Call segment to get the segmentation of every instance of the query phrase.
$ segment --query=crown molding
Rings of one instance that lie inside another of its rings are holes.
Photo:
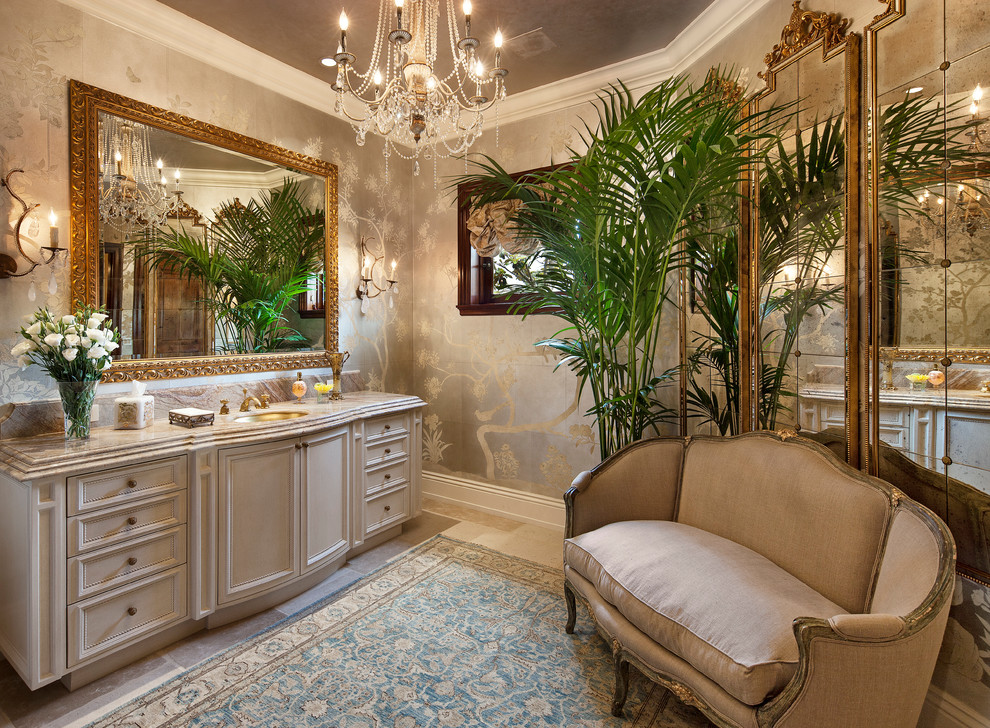
[[[685,70],[771,1],[769,0],[713,0],[715,1],[665,48],[536,88],[510,95],[501,103],[498,113],[498,123],[509,123],[568,108],[593,100],[602,89],[621,80],[632,91],[653,87],[669,77]],[[494,119],[486,118],[485,128],[494,127]]]
[[[248,46],[211,27],[154,0],[58,0],[64,4],[282,95],[337,118],[345,118],[333,111],[331,85]],[[509,96],[499,107],[498,120],[500,124],[523,120],[588,102],[604,87],[620,79],[633,91],[652,86],[690,66],[771,0],[715,0],[712,4],[666,47],[657,51]],[[485,128],[494,126],[494,113],[486,116]]]

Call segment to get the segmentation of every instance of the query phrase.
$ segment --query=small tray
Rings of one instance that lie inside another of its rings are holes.
[[[169,411],[169,423],[189,428],[212,425],[214,422],[214,412],[192,408],[184,408]]]

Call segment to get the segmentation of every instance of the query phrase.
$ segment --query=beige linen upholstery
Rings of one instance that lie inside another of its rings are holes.
[[[690,442],[685,456],[680,508],[676,520],[715,533],[760,553],[848,611],[864,611],[874,580],[890,505],[888,496],[877,488],[841,477],[836,462],[830,454],[809,449],[780,447],[780,443],[769,439],[725,440],[698,440]],[[840,481],[844,487],[828,487]]]
[[[586,503],[572,525],[574,535],[589,531],[607,523],[629,520],[673,520],[680,479],[683,444],[679,441],[659,442],[645,441],[630,445],[624,458],[604,462],[595,473],[596,489],[584,495],[582,501]],[[601,485],[615,484],[622,497],[611,497],[610,489]],[[575,487],[581,488],[580,482],[575,481]]]
[[[822,446],[799,437],[762,432],[732,437],[657,438],[633,444],[577,478],[565,497],[567,509],[564,562],[567,632],[574,632],[576,596],[588,605],[597,628],[611,644],[617,678],[612,714],[622,715],[631,664],[700,710],[720,728],[913,728],[917,722],[944,632],[954,581],[955,546],[947,528],[933,513],[881,482],[849,468]]]
[[[636,521],[611,524],[565,541],[564,558],[568,565],[595,585],[599,594],[641,631],[709,677],[742,702],[753,706],[778,693],[791,680],[798,662],[798,649],[792,633],[793,619],[804,616],[832,617],[846,612],[770,561],[751,550],[713,534],[683,524],[661,521]]]

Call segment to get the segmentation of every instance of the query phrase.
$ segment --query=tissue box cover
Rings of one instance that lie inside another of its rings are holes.
[[[154,397],[150,395],[143,395],[139,396],[123,396],[115,399],[114,415],[115,429],[142,429],[152,424],[154,419]]]

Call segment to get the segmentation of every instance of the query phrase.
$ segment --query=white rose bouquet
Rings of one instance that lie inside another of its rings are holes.
[[[24,340],[13,347],[12,352],[22,369],[34,364],[40,366],[57,382],[65,413],[67,437],[84,438],[89,436],[90,416],[97,383],[105,370],[111,366],[113,353],[119,346],[119,336],[105,313],[92,306],[83,306],[76,313],[57,317],[44,308],[26,317],[25,325],[19,329]]]

